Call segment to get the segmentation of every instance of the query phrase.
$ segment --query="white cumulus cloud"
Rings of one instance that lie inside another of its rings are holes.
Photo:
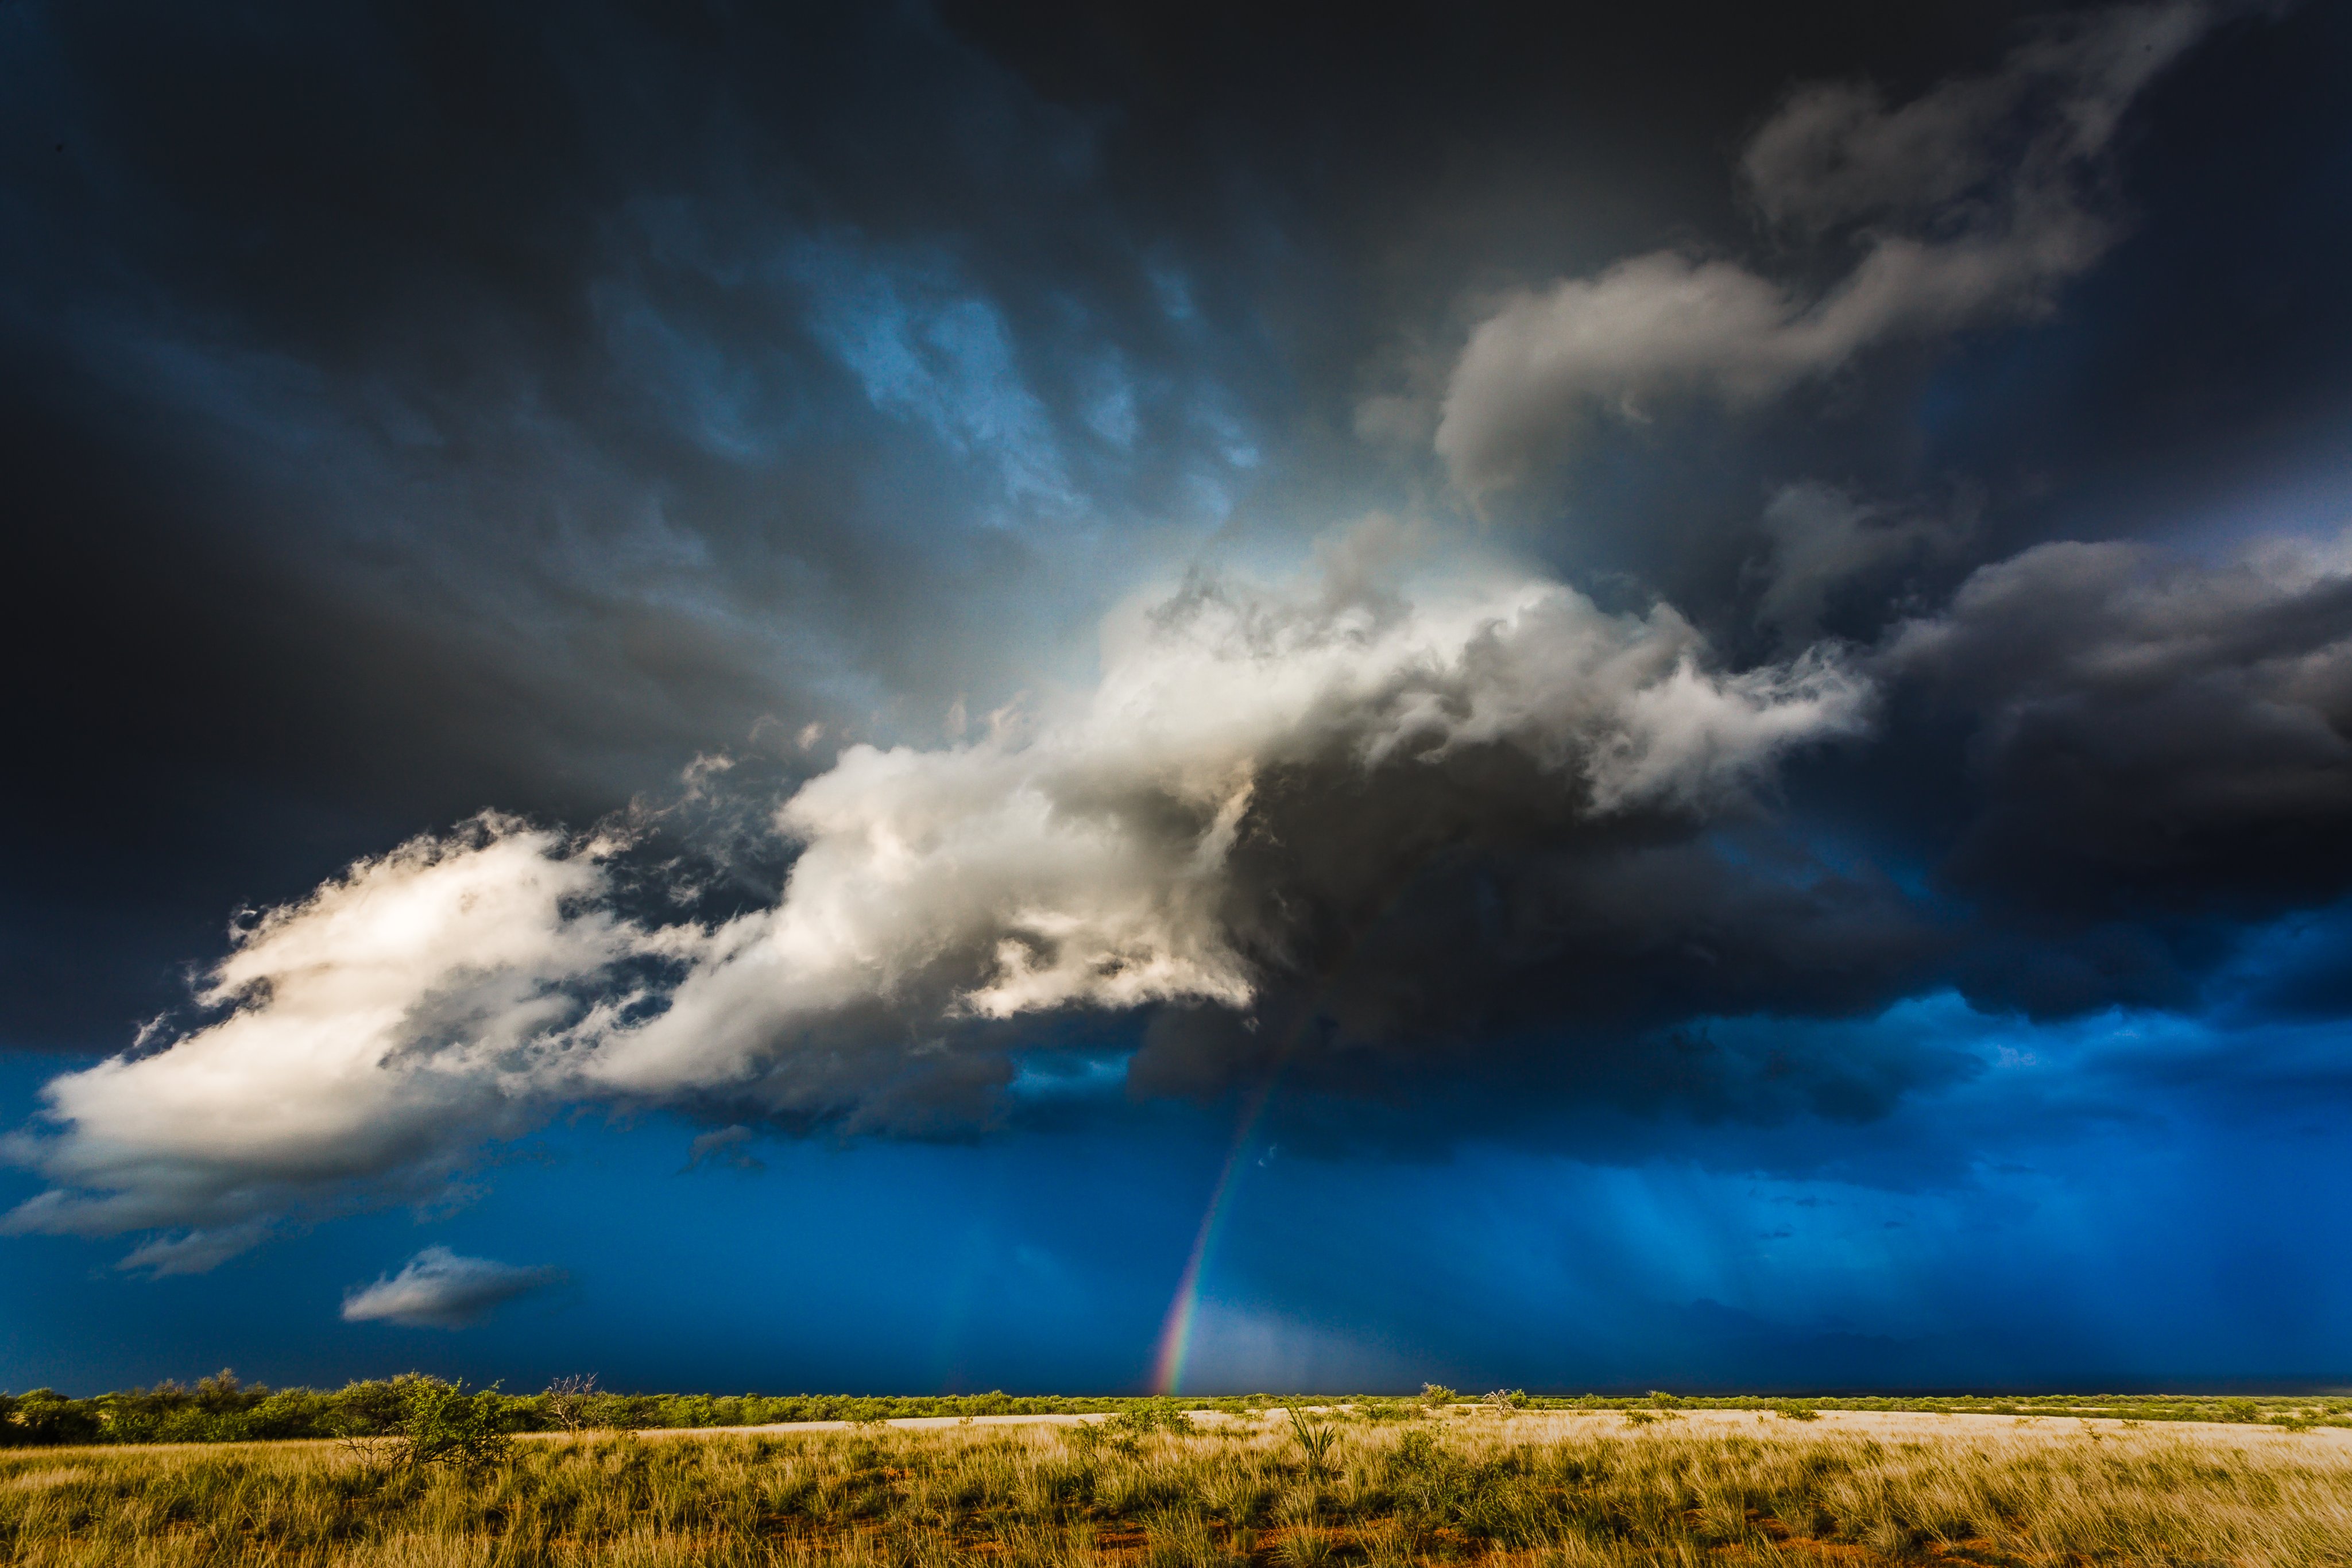
[[[130,1053],[51,1081],[43,1091],[47,1116],[69,1134],[11,1145],[58,1185],[10,1216],[12,1228],[100,1234],[186,1223],[205,1228],[154,1261],[162,1266],[213,1255],[247,1222],[350,1176],[446,1168],[482,1139],[527,1121],[575,1045],[574,1026],[600,1015],[566,986],[655,941],[602,908],[604,844],[572,845],[553,832],[489,817],[446,839],[416,839],[246,926],[199,996],[226,1016],[158,1050]]]
[[[473,1324],[500,1304],[562,1281],[562,1270],[541,1267],[521,1267],[490,1260],[460,1255],[445,1247],[434,1246],[420,1250],[396,1272],[346,1292],[340,1315],[348,1322],[381,1322],[413,1327],[459,1328]]]

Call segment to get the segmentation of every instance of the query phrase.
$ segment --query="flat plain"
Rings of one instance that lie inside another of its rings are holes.
[[[29,1568],[173,1568],[362,1564],[392,1568],[841,1564],[882,1568],[983,1562],[1043,1568],[1444,1563],[1517,1564],[1874,1563],[2289,1565],[2352,1563],[2352,1430],[1886,1412],[1832,1412],[1807,1420],[1750,1411],[1522,1412],[1461,1410],[1372,1421],[1343,1410],[1099,1420],[1041,1417],[534,1437],[477,1464],[399,1464],[365,1441],[22,1449],[0,1452],[0,1559]]]

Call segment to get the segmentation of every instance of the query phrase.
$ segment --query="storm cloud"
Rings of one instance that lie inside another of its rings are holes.
[[[2048,545],[1976,572],[1939,615],[1906,622],[1873,653],[1830,645],[1733,674],[1670,607],[1612,616],[1565,587],[1489,570],[1402,591],[1366,573],[1385,529],[1339,540],[1322,575],[1272,588],[1207,577],[1132,602],[1105,622],[1100,680],[1062,712],[999,711],[978,736],[942,748],[853,747],[781,804],[770,828],[791,859],[779,901],[709,924],[624,914],[624,829],[578,840],[499,817],[410,844],[247,925],[200,997],[221,1019],[50,1084],[47,1134],[18,1134],[11,1148],[56,1184],[8,1217],[11,1228],[100,1234],[193,1225],[131,1265],[181,1271],[233,1254],[275,1217],[432,1189],[495,1139],[517,1136],[568,1103],[653,1104],[795,1125],[933,1134],[997,1121],[1031,1020],[1142,1012],[1151,1019],[1128,1074],[1136,1092],[1209,1098],[1281,1071],[1299,1089],[1348,1097],[1517,1079],[1555,1098],[1750,1119],[1884,1113],[1897,1094],[1952,1070],[1939,1060],[1748,1061],[1685,1031],[1712,1018],[1857,1016],[1948,984],[1990,1007],[2063,1016],[2110,1006],[2186,1006],[2242,925],[2326,904],[2352,888],[2352,743],[2346,739],[2352,579],[2333,551],[2200,564],[2137,545]],[[1785,759],[1834,743],[1868,748],[1881,700],[1956,722],[1974,810],[1934,873],[1958,907],[1810,851],[1801,822],[1769,800]]]
[[[2352,586],[2340,505],[2250,499],[2235,476],[2328,447],[2352,379],[2312,347],[2342,324],[2336,165],[2291,122],[2328,93],[2329,16],[2184,1],[2137,6],[1866,8],[1813,22],[1717,6],[1481,24],[1202,18],[1196,7],[877,6],[832,14],[348,7],[305,17],[12,6],[5,209],[38,240],[2,256],[0,429],[26,533],[11,582],[13,819],[36,825],[5,862],[7,1044],[68,1056],[0,1151],[40,1185],[4,1222],[12,1232],[134,1237],[126,1270],[195,1274],[326,1216],[444,1196],[490,1151],[580,1110],[683,1117],[698,1167],[764,1136],[1017,1137],[1040,1118],[1032,1070],[1203,1104],[1278,1083],[1328,1148],[1507,1136],[1572,1145],[1581,1125],[1862,1126],[1983,1076],[1985,1053],[1869,1023],[1948,995],[1996,1019],[2075,1019],[2115,1008],[2342,1015],[2324,955],[2266,991],[2245,967],[2352,896]],[[507,1267],[430,1251],[352,1298],[390,1322],[464,1316]]]
[[[1034,1014],[1176,1004],[1247,1010],[1270,977],[1310,967],[1331,922],[1406,892],[1429,862],[1477,844],[1685,840],[1749,802],[1790,750],[1855,732],[1866,716],[1870,687],[1829,650],[1729,674],[1671,608],[1610,616],[1562,585],[1481,572],[1405,597],[1366,579],[1345,540],[1321,578],[1272,590],[1209,578],[1129,604],[1104,625],[1101,680],[1066,713],[998,712],[982,737],[939,750],[855,746],[782,802],[772,828],[798,849],[779,903],[714,924],[646,925],[614,913],[616,833],[578,841],[495,816],[360,864],[303,902],[257,917],[198,998],[226,1015],[176,1040],[56,1081],[45,1093],[57,1134],[12,1145],[58,1185],[9,1217],[12,1228],[100,1233],[183,1224],[218,1228],[331,1200],[361,1180],[425,1191],[479,1146],[574,1101],[749,1106],[770,1117],[916,1131],[982,1122],[1009,1074],[1005,1025]]]

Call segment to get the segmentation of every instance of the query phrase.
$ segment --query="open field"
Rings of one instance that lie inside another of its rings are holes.
[[[0,1448],[86,1443],[131,1444],[240,1441],[386,1434],[404,1425],[420,1399],[436,1403],[456,1391],[437,1379],[413,1374],[356,1382],[331,1390],[247,1384],[226,1371],[189,1386],[170,1383],[73,1399],[47,1389],[0,1396]],[[751,1429],[814,1422],[843,1425],[916,1418],[1150,1414],[1168,1402],[1133,1396],[981,1394],[908,1396],[620,1393],[595,1389],[592,1380],[568,1380],[534,1395],[480,1390],[464,1396],[470,1408],[509,1431]],[[1710,1408],[1765,1412],[1803,1407],[1823,1412],[1894,1412],[2352,1427],[2352,1393],[2246,1396],[2195,1395],[1894,1395],[1780,1396],[1543,1395],[1497,1390],[1478,1402],[1525,1410],[1606,1412],[1639,1408],[1671,1410],[1699,1403]],[[1346,1396],[1338,1400],[1357,1412],[1394,1417],[1460,1400],[1458,1393],[1432,1385],[1421,1396]],[[1228,1415],[1262,1413],[1296,1398],[1259,1394],[1200,1399],[1197,1406]]]
[[[1850,1411],[1807,1420],[1743,1410],[1528,1412],[1461,1409],[1377,1420],[1334,1411],[1295,1422],[1286,1412],[983,1421],[924,1426],[562,1437],[515,1444],[478,1464],[404,1465],[362,1442],[47,1448],[0,1452],[0,1559],[35,1568],[212,1564],[567,1565],[942,1563],[1202,1565],[1446,1563],[1606,1564],[1948,1563],[2289,1565],[2352,1563],[2352,1434],[2341,1429]]]

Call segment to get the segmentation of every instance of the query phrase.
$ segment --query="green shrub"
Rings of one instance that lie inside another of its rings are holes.
[[[47,1388],[38,1388],[14,1398],[0,1396],[0,1443],[8,1446],[45,1446],[97,1442],[100,1428],[94,1411]]]
[[[1143,1437],[1160,1432],[1181,1433],[1191,1429],[1191,1420],[1173,1400],[1163,1396],[1130,1404],[1112,1416],[1107,1425],[1114,1433],[1136,1437]]]
[[[440,1465],[471,1470],[502,1461],[511,1453],[512,1434],[520,1424],[522,1401],[507,1399],[493,1386],[467,1395],[462,1382],[450,1383],[429,1377],[414,1376],[404,1381],[403,1414],[382,1457],[397,1469]]]

